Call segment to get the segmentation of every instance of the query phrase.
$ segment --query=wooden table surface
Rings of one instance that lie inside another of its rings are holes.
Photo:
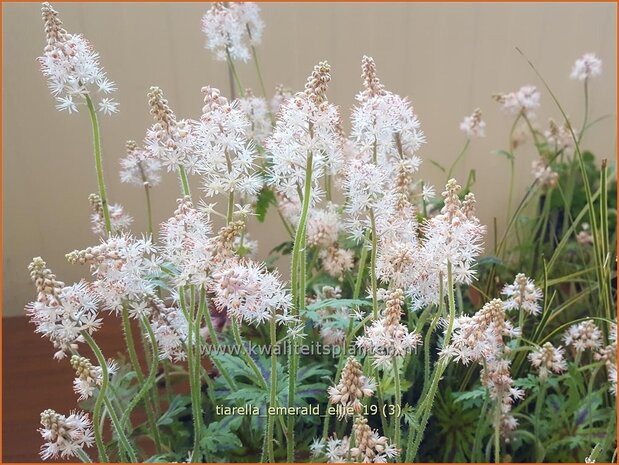
[[[58,361],[53,358],[54,351],[51,343],[33,332],[34,327],[26,317],[11,317],[2,319],[3,346],[2,365],[3,365],[2,408],[3,415],[2,422],[2,462],[41,462],[38,454],[42,441],[38,431],[41,411],[50,408],[67,415],[70,410],[77,408],[77,396],[73,391],[72,383],[75,375],[68,358]],[[100,331],[96,333],[96,339],[108,359],[124,349],[123,333],[118,319],[107,316]],[[94,360],[94,358],[85,345],[79,349],[82,354]]]

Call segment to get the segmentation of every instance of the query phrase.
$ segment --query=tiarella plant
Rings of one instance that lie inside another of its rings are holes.
[[[98,193],[89,196],[96,245],[66,254],[68,262],[89,267],[91,278],[68,286],[60,282],[39,256],[28,267],[38,295],[25,309],[38,333],[52,341],[56,358],[75,369],[73,388],[84,410],[64,415],[48,409],[41,414],[42,459],[76,458],[85,462],[323,461],[332,462],[494,461],[615,461],[616,452],[616,172],[605,159],[599,167],[581,147],[586,130],[599,120],[589,121],[588,85],[601,71],[601,60],[591,53],[577,60],[570,76],[585,83],[585,120],[578,130],[555,99],[563,120],[542,131],[535,117],[543,93],[532,85],[494,97],[514,120],[507,149],[496,152],[510,160],[511,177],[505,227],[494,231],[494,246],[483,250],[488,231],[475,214],[474,171],[461,185],[451,176],[471,145],[488,130],[479,108],[461,122],[465,145],[445,172],[445,188],[440,195],[419,177],[420,150],[427,141],[410,100],[388,90],[379,80],[374,59],[362,57],[362,89],[352,110],[350,135],[345,135],[340,109],[327,99],[331,68],[326,61],[315,65],[302,92],[293,93],[280,85],[268,101],[256,50],[264,29],[256,3],[217,3],[202,18],[207,48],[230,69],[230,100],[214,87],[205,86],[200,119],[178,119],[161,88],[151,86],[147,99],[154,122],[140,143],[128,141],[120,172],[121,180],[144,189],[147,232],[131,231],[132,218],[107,198],[97,113],[114,114],[119,105],[107,96],[116,88],[100,67],[98,55],[84,37],[66,32],[55,10],[46,2],[42,8],[47,44],[39,61],[59,109],[72,113],[85,104],[91,117]],[[247,222],[253,214],[260,221],[276,218],[288,239],[259,262]],[[150,191],[159,184],[164,170],[179,179],[177,207],[161,225],[154,225]],[[517,152],[530,136],[538,153],[530,187],[517,205],[513,196]],[[95,340],[103,325],[121,325],[126,344],[126,356],[108,360]],[[235,62],[253,60],[261,86],[261,96],[243,87]],[[290,255],[291,269],[280,273],[275,265],[282,255]],[[202,183],[199,191],[189,189],[192,176]]]

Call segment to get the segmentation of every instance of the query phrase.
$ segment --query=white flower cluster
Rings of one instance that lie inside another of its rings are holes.
[[[178,120],[163,96],[162,90],[157,87],[151,87],[148,95],[150,112],[156,122],[147,132],[144,143],[144,148],[147,154],[147,158],[155,158],[170,171],[177,171],[179,167],[183,167],[190,173],[196,172],[199,165],[199,159],[195,150],[196,144],[194,130],[194,124],[189,120]]]
[[[350,452],[350,439],[348,436],[344,436],[340,439],[334,434],[325,441],[322,438],[314,439],[310,447],[310,451],[312,458],[317,459],[327,458],[327,463],[346,463]]]
[[[563,372],[567,369],[567,364],[564,358],[564,349],[561,347],[555,347],[549,342],[547,342],[538,349],[528,354],[528,357],[533,367],[537,369],[541,380],[546,380],[550,373],[554,373],[559,374]]]
[[[208,279],[207,271],[210,269],[213,256],[211,235],[212,231],[210,220],[206,214],[196,209],[188,198],[178,199],[178,206],[172,217],[162,224],[160,237],[162,245],[160,247],[162,257],[165,262],[170,264],[175,268],[174,285],[183,286],[192,284],[200,286],[206,284]]]
[[[539,91],[535,86],[527,85],[522,87],[518,90],[513,92],[502,94],[498,94],[493,96],[496,101],[501,105],[503,111],[509,115],[513,115],[524,114],[526,117],[531,118],[535,116],[534,112],[540,105],[540,100],[541,96]]]
[[[82,35],[69,33],[64,29],[56,11],[47,2],[42,5],[42,15],[44,23],[47,43],[42,56],[38,58],[43,74],[47,79],[50,90],[57,101],[57,109],[71,113],[79,111],[77,105],[83,103],[82,98],[93,96],[93,91],[97,91],[103,94],[109,94],[116,90],[115,84],[109,80],[99,63],[99,55]],[[111,98],[105,97],[98,101],[98,110],[105,114],[111,114],[118,111],[118,103]],[[74,101],[76,97],[80,98],[79,102]]]
[[[563,336],[563,340],[566,346],[572,346],[575,351],[579,352],[583,352],[586,350],[595,350],[601,347],[603,340],[602,332],[593,320],[587,320],[570,326]]]
[[[156,250],[149,238],[136,239],[128,234],[110,237],[97,246],[89,247],[81,251],[76,250],[66,255],[67,260],[73,264],[89,264],[95,280],[90,284],[99,298],[103,308],[114,313],[120,312],[125,304],[130,306],[132,315],[137,318],[143,315],[146,311],[142,303],[144,299],[156,294],[155,285],[149,277],[159,271],[162,261],[160,257],[156,255]]]
[[[304,185],[310,167],[312,175],[312,186],[311,197],[312,204],[317,203],[322,196],[320,181],[323,176],[336,174],[341,167],[342,151],[342,143],[339,128],[340,118],[337,108],[326,101],[325,93],[327,84],[330,80],[330,67],[325,61],[315,66],[314,71],[308,79],[305,92],[301,92],[290,98],[282,105],[272,136],[266,141],[267,155],[269,166],[269,183],[278,191],[290,198],[298,197]]]
[[[357,241],[362,239],[366,229],[371,227],[369,216],[371,212],[387,219],[390,215],[394,201],[391,190],[386,188],[389,177],[386,171],[373,163],[368,163],[360,159],[353,159],[347,164],[343,187],[347,200],[345,207],[348,216],[347,227],[352,237]]]
[[[542,311],[539,302],[543,297],[543,292],[536,286],[534,281],[528,278],[523,273],[517,274],[513,284],[505,285],[501,293],[507,296],[508,300],[504,303],[506,310],[516,310],[523,311],[531,315],[538,315]]]
[[[57,413],[53,410],[46,410],[41,413],[41,423],[42,427],[38,430],[45,442],[41,447],[40,455],[43,460],[54,459],[60,458],[65,459],[78,456],[78,453],[86,447],[91,447],[94,442],[94,437],[92,429],[92,425],[87,413],[82,412],[72,411],[68,417]]]
[[[227,59],[247,61],[251,58],[251,47],[260,43],[264,28],[264,24],[259,15],[259,8],[257,4],[252,2],[231,2],[227,3],[217,2],[204,15],[202,21],[202,29],[207,39],[206,47],[215,53],[216,58],[223,61]]]
[[[75,394],[79,394],[78,400],[81,401],[92,397],[96,388],[100,387],[103,381],[103,371],[102,367],[93,365],[87,358],[76,355],[72,355],[71,360],[71,365],[76,371],[76,377],[73,382]],[[106,365],[108,376],[112,376],[116,372],[118,367],[114,361],[108,361]]]
[[[470,116],[466,116],[460,124],[460,130],[464,132],[469,138],[478,137],[485,137],[485,131],[486,123],[482,119],[482,115],[481,111],[478,107]]]
[[[121,169],[120,174],[121,183],[122,182],[142,187],[152,187],[158,185],[161,180],[161,164],[159,160],[153,157],[149,157],[147,152],[141,148],[133,141],[128,141],[126,145],[127,153],[126,157],[120,160]]]
[[[248,138],[263,146],[265,142],[271,134],[273,129],[269,107],[265,98],[254,95],[252,89],[246,89],[244,95],[237,100],[239,109],[246,115],[251,125],[247,133]],[[276,109],[279,110],[279,104]]]
[[[254,173],[256,153],[254,144],[248,138],[251,124],[245,113],[236,105],[231,105],[225,97],[221,96],[219,90],[211,87],[204,87],[202,91],[204,96],[203,114],[199,121],[195,123],[194,133],[196,146],[195,151],[198,158],[197,165],[194,170],[203,176],[205,194],[209,197],[222,193],[238,193],[246,197],[253,197],[262,186],[260,178]]]
[[[561,151],[568,155],[573,155],[575,143],[571,132],[568,126],[567,122],[560,127],[554,120],[550,119],[549,122],[549,129],[543,132],[549,146],[557,152]]]
[[[57,351],[53,356],[58,359],[62,359],[71,351],[77,349],[78,343],[84,342],[82,331],[91,334],[100,328],[102,320],[98,318],[98,305],[100,299],[91,286],[84,281],[65,287],[46,266],[46,263],[39,257],[35,257],[29,267],[30,274],[37,290],[37,299],[27,305],[25,310],[31,321],[36,326],[35,332],[49,339]]]
[[[458,317],[455,322],[451,341],[448,346],[441,351],[441,356],[467,364],[472,361],[477,363],[483,367],[480,376],[482,384],[489,389],[491,399],[495,401],[501,413],[498,423],[502,435],[506,437],[517,427],[518,423],[516,419],[510,412],[514,402],[524,397],[524,391],[514,387],[514,382],[510,374],[510,361],[508,357],[504,337],[516,337],[520,336],[520,330],[513,327],[510,321],[506,319],[504,303],[499,299],[494,299],[488,303],[472,317],[464,316]]]
[[[570,78],[576,80],[585,80],[602,75],[602,61],[593,53],[586,53],[575,61],[571,71]]]
[[[365,334],[357,338],[356,345],[372,356],[374,366],[385,369],[393,366],[394,359],[402,358],[414,351],[423,340],[417,332],[409,332],[407,327],[400,322],[404,297],[404,293],[400,288],[387,293],[384,298],[386,305],[381,318],[374,321],[370,326],[365,328]]]
[[[267,271],[264,266],[248,260],[244,260],[237,263],[231,263],[218,269],[213,275],[209,287],[214,296],[213,302],[218,309],[227,312],[230,317],[257,325],[272,320],[273,316],[285,319],[292,304],[290,295],[284,288],[278,275]]]
[[[362,78],[364,78],[365,90],[357,96],[358,106],[354,108],[351,118],[351,136],[363,158],[367,161],[373,160],[378,166],[386,167],[404,158],[415,158],[415,154],[426,140],[424,134],[420,127],[420,123],[409,101],[405,98],[387,91],[383,87],[376,76],[375,65],[372,58],[364,56],[362,64]]]
[[[559,174],[552,169],[542,158],[532,161],[532,172],[535,178],[539,183],[542,188],[550,188],[556,186],[558,182],[559,178]]]
[[[189,324],[183,312],[178,307],[167,307],[157,299],[153,299],[148,303],[151,307],[151,324],[157,343],[160,360],[171,360],[175,362],[183,361],[187,359],[187,353],[186,349],[188,340]]]
[[[486,229],[475,215],[475,199],[472,193],[467,194],[462,202],[458,196],[461,188],[452,178],[447,184],[443,193],[444,205],[440,214],[427,220],[421,227],[424,238],[422,242],[422,254],[424,267],[421,271],[421,276],[411,284],[408,291],[417,306],[429,303],[435,303],[439,301],[439,284],[441,276],[444,284],[443,289],[447,289],[448,264],[451,265],[454,283],[470,284],[475,275],[474,266],[476,257],[483,251],[483,239]],[[414,282],[419,283],[419,287],[414,286]]]
[[[119,204],[108,204],[108,210],[112,232],[116,234],[124,232],[128,230],[133,221],[133,218],[125,212],[123,207]],[[92,213],[90,218],[91,222],[91,229],[93,233],[99,236],[104,236],[106,233],[103,207],[101,197],[97,194],[90,194],[89,197]]]

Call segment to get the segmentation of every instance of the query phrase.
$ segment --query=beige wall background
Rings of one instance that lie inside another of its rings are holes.
[[[508,162],[490,151],[506,147],[510,121],[490,98],[493,92],[513,90],[524,84],[542,85],[514,47],[519,46],[537,65],[573,119],[582,121],[583,97],[581,84],[568,79],[572,61],[585,52],[596,52],[604,61],[604,75],[591,83],[591,115],[614,115],[590,130],[585,145],[601,157],[616,158],[616,7],[615,3],[437,4],[422,3],[336,4],[265,3],[261,7],[266,29],[259,53],[268,90],[280,83],[299,90],[316,61],[327,59],[333,68],[329,95],[347,118],[360,86],[360,59],[364,53],[375,57],[381,79],[390,90],[410,96],[429,140],[420,155],[426,160],[420,175],[439,186],[445,178],[428,159],[448,166],[466,141],[457,126],[463,117],[479,106],[484,112],[488,136],[473,142],[467,157],[455,173],[463,182],[472,167],[477,173],[476,191],[482,220],[488,225],[496,215],[502,225],[507,196]],[[76,115],[57,113],[35,60],[45,45],[38,3],[4,3],[3,14],[3,315],[19,315],[33,294],[26,267],[32,257],[41,255],[63,281],[71,282],[87,275],[87,270],[66,264],[64,253],[93,244],[97,240],[90,231],[88,194],[97,190],[92,161],[90,123],[85,110]],[[104,164],[110,200],[122,203],[135,218],[134,232],[146,230],[142,190],[119,183],[118,170],[126,139],[141,140],[151,121],[145,96],[150,84],[162,87],[179,117],[198,117],[202,106],[200,88],[209,83],[228,93],[226,67],[206,51],[199,21],[209,5],[204,3],[56,3],[68,31],[84,33],[95,46],[109,75],[117,84],[121,112],[113,117],[102,117]],[[153,191],[155,222],[162,222],[173,210],[178,189],[174,176],[166,175],[163,184]],[[286,236],[275,215],[268,215],[266,223],[253,229],[263,255]],[[518,151],[516,163],[518,193],[531,181],[530,168],[533,152],[530,146]],[[545,126],[549,116],[561,116],[544,90],[538,121]],[[244,85],[258,89],[252,63],[238,67]]]

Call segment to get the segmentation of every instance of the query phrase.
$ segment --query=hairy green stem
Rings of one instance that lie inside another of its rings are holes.
[[[300,267],[301,258],[300,255],[305,253],[305,239],[307,218],[311,199],[313,154],[310,150],[307,156],[302,208],[300,217],[295,236],[292,257],[291,279],[293,310],[293,315],[300,316],[300,311],[304,305],[305,293],[305,289],[300,287],[301,283],[305,283],[305,277],[306,269]],[[298,360],[296,337],[291,343],[291,352],[289,355],[289,371],[288,408],[294,407]],[[287,421],[287,462],[293,462],[294,458],[294,416],[288,414]],[[300,279],[299,272],[303,275]],[[310,132],[312,132],[311,124],[310,126]]]
[[[459,154],[451,165],[448,171],[447,178],[447,180],[451,179],[453,171],[455,167],[459,162],[466,152],[470,144],[470,138],[467,138],[467,139],[463,148]]]
[[[133,410],[138,404],[142,398],[152,387],[152,382],[156,374],[158,363],[158,356],[157,351],[153,349],[154,355],[152,359],[152,364],[149,376],[146,382],[140,365],[136,349],[127,307],[123,305],[122,314],[122,321],[126,344],[128,350],[130,362],[135,373],[140,387],[138,393],[133,398],[125,410],[121,421],[123,429],[126,428],[127,422]],[[161,440],[158,428],[155,422],[155,415],[153,406],[148,397],[145,401],[145,408],[147,416],[147,421],[152,434],[157,452],[161,452]],[[151,343],[156,349],[156,343],[154,339],[151,339]]]
[[[99,421],[101,417],[101,410],[104,403],[108,410],[113,427],[118,437],[121,448],[128,456],[132,462],[137,462],[137,458],[135,452],[130,444],[111,404],[106,396],[109,374],[106,360],[100,348],[90,334],[86,331],[82,331],[81,334],[86,342],[93,352],[102,371],[102,382],[95,403],[93,418],[93,424],[95,432],[95,440],[99,453],[99,457],[102,462],[109,462],[103,439]]]
[[[394,422],[395,426],[394,431],[394,441],[396,449],[400,450],[401,440],[401,421],[400,417],[401,407],[401,397],[400,376],[398,363],[397,358],[395,355],[392,358],[394,374],[395,401],[394,418]]]
[[[188,180],[186,172],[184,168],[184,167],[179,165],[178,170],[179,168],[179,177],[181,182],[182,192],[185,197],[189,197],[191,200],[191,194]]]
[[[269,407],[275,407],[276,403],[277,383],[277,361],[275,348],[277,343],[276,319],[275,306],[272,311],[270,326],[271,359],[270,388],[270,398]],[[267,440],[268,454],[270,462],[274,464],[275,460],[273,445],[274,423],[275,415],[268,415],[267,436]]]
[[[377,231],[375,218],[374,211],[370,209],[370,216],[372,235],[371,263],[370,273],[371,277],[372,297],[373,315],[374,319],[378,319],[378,315],[377,278],[376,262],[377,258]]]
[[[103,172],[100,133],[98,119],[95,108],[89,95],[87,93],[85,97],[91,120],[93,139],[95,163],[99,194],[101,201],[106,233],[109,235],[112,233],[111,221],[109,212],[107,196]]]
[[[438,361],[432,380],[428,394],[422,401],[418,408],[418,414],[422,414],[418,429],[413,440],[412,436],[414,429],[410,429],[408,444],[411,446],[407,448],[406,462],[412,462],[416,457],[432,408],[433,403],[438,387],[439,382],[449,363],[448,358],[443,358]],[[447,267],[448,291],[449,318],[444,340],[443,348],[446,348],[450,342],[455,319],[455,300],[453,286],[452,266],[449,261]]]

